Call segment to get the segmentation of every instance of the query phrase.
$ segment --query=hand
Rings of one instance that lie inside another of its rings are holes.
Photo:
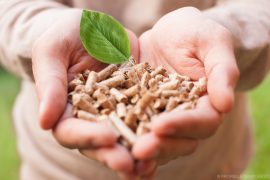
[[[96,71],[102,69],[105,65],[97,61],[88,55],[82,46],[79,35],[79,31],[81,14],[81,10],[73,10],[67,10],[65,15],[44,33],[35,43],[32,51],[33,67],[34,75],[38,94],[40,101],[40,115],[39,120],[40,124],[43,129],[53,129],[54,136],[60,144],[66,147],[79,149],[84,155],[90,158],[95,159],[104,163],[110,168],[119,172],[129,174],[133,169],[133,159],[128,151],[123,147],[116,145],[116,139],[115,135],[111,129],[105,125],[86,122],[72,117],[70,106],[66,107],[67,101],[67,85],[74,75],[86,69],[90,69]],[[138,44],[136,36],[132,33],[128,31],[132,49],[133,55],[136,59],[138,56]]]
[[[152,29],[144,33],[139,39],[140,45],[140,62],[148,61],[152,66],[163,65],[166,69],[183,74],[195,79],[206,76],[208,80],[207,85],[208,95],[200,99],[196,109],[190,110],[184,112],[175,110],[171,112],[162,114],[154,119],[152,123],[152,132],[139,138],[133,149],[132,153],[137,159],[141,160],[141,166],[145,168],[149,163],[154,168],[153,164],[164,163],[179,156],[190,154],[195,151],[199,139],[206,138],[214,134],[221,122],[222,113],[226,113],[232,108],[234,99],[234,88],[238,79],[239,73],[234,55],[234,49],[232,37],[230,33],[227,29],[213,21],[204,17],[200,11],[194,8],[182,8],[166,15],[158,21]],[[145,171],[141,170],[141,174],[150,174],[154,171],[149,169]]]

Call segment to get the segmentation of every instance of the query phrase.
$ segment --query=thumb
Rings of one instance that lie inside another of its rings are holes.
[[[37,90],[40,102],[39,118],[40,126],[44,129],[51,129],[56,123],[64,111],[66,105],[67,99],[67,64],[64,63],[64,57],[56,55],[55,48],[46,47],[41,48],[38,46],[34,46],[37,48],[33,48],[33,71]]]
[[[219,46],[216,46],[209,51],[206,57],[205,61],[205,65],[206,75],[208,79],[208,91],[210,99],[212,102],[214,107],[218,110],[223,113],[230,111],[233,105],[234,99],[234,89],[238,80],[239,76],[239,70],[238,70],[233,50],[231,48]]]

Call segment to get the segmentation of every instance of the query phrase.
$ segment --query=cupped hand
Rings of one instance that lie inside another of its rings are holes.
[[[140,47],[140,62],[149,62],[152,66],[162,65],[171,72],[177,72],[188,76],[195,80],[201,77],[207,77],[207,87],[208,95],[201,98],[198,103],[196,109],[184,111],[175,110],[171,112],[163,114],[155,118],[152,123],[152,132],[139,138],[133,149],[133,154],[137,159],[141,160],[141,166],[145,167],[150,163],[154,168],[153,164],[164,163],[179,156],[190,154],[196,149],[199,140],[213,135],[221,123],[222,113],[226,113],[232,108],[234,99],[234,88],[238,79],[239,73],[234,54],[234,46],[231,34],[227,29],[206,17],[198,10],[194,8],[189,7],[179,9],[164,16],[156,23],[152,29],[144,33],[139,39]],[[151,174],[149,168],[144,171],[142,167],[141,174]]]
[[[53,129],[54,136],[60,144],[68,148],[79,149],[81,153],[88,157],[102,162],[112,169],[125,175],[130,173],[133,169],[134,162],[130,153],[124,148],[116,144],[116,137],[113,131],[107,126],[100,124],[91,123],[78,119],[72,117],[70,105],[66,106],[67,102],[67,85],[74,75],[88,69],[97,71],[105,67],[105,65],[97,61],[88,55],[81,44],[79,31],[80,26],[81,10],[72,9],[66,11],[66,14],[57,21],[46,31],[42,35],[35,43],[32,51],[33,69],[36,86],[40,102],[39,123],[43,129]],[[129,37],[131,41],[132,53],[136,59],[138,55],[138,42],[136,37],[132,32],[128,31]]]

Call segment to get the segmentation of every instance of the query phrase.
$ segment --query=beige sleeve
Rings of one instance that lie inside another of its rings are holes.
[[[19,76],[24,79],[32,79],[32,71],[31,52],[32,46],[35,40],[51,25],[61,16],[68,10],[68,7],[63,5],[58,2],[43,0],[0,0],[0,64],[6,68],[9,71]]]
[[[247,90],[254,87],[260,83],[264,78],[266,76],[270,66],[270,9],[269,11],[270,4],[270,0],[220,0],[216,7],[205,11],[205,15],[227,27],[234,35],[236,55],[238,66],[240,70],[240,80],[237,87],[238,90]]]

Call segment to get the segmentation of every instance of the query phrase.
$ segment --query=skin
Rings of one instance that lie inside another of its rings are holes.
[[[116,143],[116,138],[111,129],[103,125],[86,122],[72,117],[70,107],[66,107],[67,89],[67,82],[77,73],[87,68],[94,70],[101,70],[105,65],[96,61],[85,53],[79,38],[79,26],[81,11],[73,10],[67,13],[63,19],[48,30],[37,40],[33,48],[33,67],[37,90],[40,100],[40,114],[39,121],[42,129],[53,129],[53,134],[60,144],[68,148],[78,149],[84,155],[92,159],[98,160],[117,172],[124,179],[135,179],[138,174],[147,179],[151,179],[157,166],[168,162],[180,156],[188,155],[195,151],[199,140],[207,138],[214,134],[222,122],[222,114],[230,111],[233,105],[234,97],[234,88],[238,79],[239,75],[234,55],[234,48],[231,34],[227,29],[215,22],[203,16],[200,11],[194,8],[182,8],[166,15],[159,20],[152,29],[144,33],[139,39],[139,43],[134,34],[128,31],[131,42],[133,56],[141,62],[148,62],[154,66],[161,64],[170,71],[187,75],[194,79],[206,76],[208,80],[207,89],[209,94],[200,99],[196,109],[183,112],[175,110],[155,117],[152,124],[152,132],[139,138],[132,150],[132,155],[124,148]],[[132,156],[139,160],[135,165]],[[68,27],[63,32],[62,27]]]
[[[147,167],[152,166],[152,172],[150,168],[146,168],[139,173],[142,175],[148,175],[153,173],[156,166],[166,163],[175,158],[191,154],[196,150],[199,140],[207,138],[215,134],[222,121],[222,114],[229,112],[233,105],[234,97],[234,88],[238,80],[239,74],[234,54],[234,47],[231,33],[222,26],[211,20],[203,16],[201,12],[197,9],[188,7],[179,9],[168,14],[163,17],[156,23],[152,29],[144,33],[139,39],[140,45],[140,62],[150,61],[153,66],[162,65],[168,70],[189,76],[193,79],[197,79],[201,77],[208,77],[207,87],[208,95],[201,98],[198,103],[196,109],[185,111],[184,112],[176,110],[161,115],[154,118],[151,124],[152,128],[152,132],[139,138],[133,148],[132,153],[134,157],[142,161]]]
[[[99,161],[120,174],[121,176],[126,177],[131,176],[134,166],[132,155],[123,147],[116,144],[116,136],[113,130],[106,126],[101,124],[91,123],[78,119],[72,117],[71,106],[66,106],[67,98],[67,84],[76,74],[86,69],[98,71],[106,66],[89,56],[84,49],[80,41],[79,32],[81,14],[81,10],[69,10],[60,21],[57,22],[42,35],[35,43],[32,50],[33,66],[33,70],[38,94],[40,102],[39,121],[41,128],[46,130],[53,129],[53,135],[59,143],[65,147],[73,149],[77,149],[86,157]],[[138,39],[132,32],[127,30],[131,44],[132,53],[137,60],[138,58]]]

